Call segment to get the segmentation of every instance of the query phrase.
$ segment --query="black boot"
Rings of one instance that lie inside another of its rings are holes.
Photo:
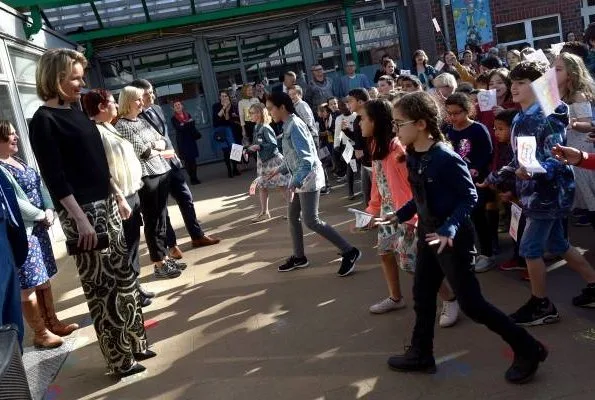
[[[190,179],[190,181],[192,185],[199,184],[202,182],[197,178],[197,168],[196,164],[194,160],[191,161],[186,161],[185,166]]]
[[[544,362],[548,355],[548,351],[540,342],[536,341],[537,346],[533,351],[527,354],[522,354],[515,352],[514,361],[505,374],[505,378],[509,383],[521,384],[526,383],[532,380],[538,368],[540,362]]]
[[[137,353],[133,353],[134,356],[137,361],[140,361],[152,358],[156,356],[157,354],[154,352],[148,349],[143,352]]]
[[[391,357],[388,360],[388,364],[391,369],[402,372],[422,372],[431,374],[436,373],[436,367],[435,360],[431,352],[424,352],[412,346],[407,348],[405,354]]]
[[[116,371],[113,375],[117,378],[122,378],[136,374],[143,372],[147,369],[142,365],[138,363],[135,363],[131,368],[125,371],[117,372]]]

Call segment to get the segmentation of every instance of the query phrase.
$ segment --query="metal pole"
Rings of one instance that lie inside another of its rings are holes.
[[[352,55],[352,58],[356,65],[357,70],[359,71],[359,60],[356,43],[353,24],[351,7],[344,4],[344,9],[346,18],[346,22],[348,31],[348,35],[350,43],[350,47]]]

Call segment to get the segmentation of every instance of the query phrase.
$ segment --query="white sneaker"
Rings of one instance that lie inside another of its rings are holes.
[[[380,314],[396,310],[405,308],[406,304],[402,296],[397,302],[390,297],[389,297],[369,307],[369,312],[376,314]]]
[[[439,326],[443,328],[451,327],[457,322],[459,313],[459,307],[458,303],[455,299],[454,301],[443,301],[442,305],[442,309],[439,320]]]
[[[476,259],[474,270],[477,273],[481,273],[486,272],[490,270],[495,267],[495,262],[494,257],[488,257],[483,255],[479,255]]]

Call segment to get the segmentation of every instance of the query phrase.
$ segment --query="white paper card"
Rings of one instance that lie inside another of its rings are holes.
[[[355,215],[355,224],[356,228],[364,228],[368,226],[373,217],[372,215],[362,211],[356,209],[350,208],[348,208],[348,211],[354,213]]]
[[[479,107],[481,112],[490,111],[497,106],[497,100],[496,89],[489,90],[482,90],[477,94],[477,98]]]
[[[436,32],[440,32],[441,31],[440,26],[436,18],[432,18],[432,21]]]
[[[541,63],[549,66],[551,64],[550,63],[542,49],[538,49],[537,51],[525,55],[525,60],[527,61],[531,61]]]
[[[559,55],[562,49],[565,44],[565,42],[561,42],[561,43],[552,44],[551,47],[552,54],[557,55],[555,56]]]
[[[405,76],[409,76],[411,75],[411,71],[409,70],[400,70],[400,75]]]
[[[325,145],[318,150],[318,156],[320,160],[322,160],[330,156],[330,153],[327,147]]]
[[[545,116],[549,116],[554,112],[556,107],[561,103],[561,100],[557,83],[556,73],[554,68],[551,68],[541,77],[531,83],[534,92],[541,106]]]
[[[357,172],[357,163],[355,159],[351,159],[349,162],[349,164],[353,172]]]
[[[445,64],[443,61],[439,60],[438,61],[435,66],[435,68],[437,71],[441,71],[444,68]]]
[[[234,161],[241,162],[242,158],[243,146],[236,144],[232,144],[232,148],[230,154],[230,159]]]
[[[546,171],[539,162],[536,158],[536,146],[537,148],[536,139],[534,136],[522,136],[516,138],[517,144],[517,155],[520,165],[524,167],[528,172],[533,173],[545,173]]]
[[[342,156],[346,163],[349,163],[351,160],[353,156],[354,150],[353,146],[349,143],[347,143],[345,147],[345,149],[342,154]]]
[[[521,218],[522,210],[517,204],[513,203],[511,203],[511,219],[509,233],[512,238],[517,242],[518,242],[518,231],[520,219]]]

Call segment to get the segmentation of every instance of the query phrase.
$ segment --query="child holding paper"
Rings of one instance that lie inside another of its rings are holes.
[[[498,190],[498,194],[501,201],[511,206],[513,202],[518,204],[518,200],[515,187],[516,181],[514,173],[515,169],[509,166],[514,162],[514,155],[511,143],[511,136],[512,122],[518,111],[514,109],[510,109],[499,112],[495,117],[494,122],[495,136],[497,143],[501,145],[501,150],[494,158],[494,171],[490,173],[483,183],[476,183],[477,188],[485,188],[489,186],[493,186]],[[517,239],[514,243],[514,254],[513,258],[499,265],[499,269],[503,271],[522,270],[526,270],[526,265],[525,261],[519,254],[519,243],[524,229],[525,221],[524,215],[521,215],[517,232]]]
[[[357,115],[355,112],[350,111],[347,105],[344,101],[338,101],[338,109],[340,114],[336,117],[335,121],[334,148],[335,161],[338,166],[336,173],[341,179],[345,179],[347,176],[347,169],[351,168],[343,158],[342,154],[346,146],[353,146],[355,142],[349,137],[353,135],[353,125]],[[350,190],[351,195],[353,192],[353,183],[351,183]]]
[[[467,164],[472,177],[475,182],[481,182],[489,175],[492,158],[492,143],[487,129],[483,124],[473,121],[470,117],[475,110],[469,97],[462,93],[455,93],[448,97],[445,102],[449,123],[444,131],[453,145],[454,149]],[[486,203],[495,201],[495,194],[488,188],[477,189],[478,201],[471,217],[476,230],[480,246],[480,255],[476,258],[475,272],[486,272],[494,266],[492,230],[488,221],[486,211]]]
[[[249,150],[257,153],[257,174],[260,204],[261,208],[259,214],[251,220],[254,223],[269,220],[271,217],[269,210],[269,189],[280,189],[282,192],[286,201],[288,200],[287,191],[287,186],[289,182],[289,175],[278,174],[270,178],[269,175],[283,164],[283,157],[280,153],[278,148],[274,130],[270,126],[272,120],[265,106],[261,102],[250,105],[248,113],[253,123],[255,124],[253,132],[253,144],[249,148]]]
[[[479,283],[470,266],[474,250],[474,235],[470,215],[477,201],[477,194],[466,163],[448,146],[440,129],[440,109],[431,95],[422,92],[409,94],[400,99],[393,112],[398,137],[407,150],[408,179],[411,184],[413,198],[397,211],[395,221],[403,223],[418,215],[418,244],[413,293],[415,304],[416,319],[410,346],[404,354],[390,357],[388,363],[392,369],[404,372],[414,371],[432,373],[437,370],[433,352],[434,326],[436,314],[436,295],[445,276],[458,299],[461,308],[472,320],[485,326],[502,337],[513,349],[515,359],[505,375],[506,380],[512,383],[525,383],[532,379],[540,363],[546,359],[548,353],[545,347],[520,327],[516,326],[506,315],[485,300],[481,292]]]
[[[545,173],[533,173],[518,162],[518,149],[514,146],[515,157],[513,165],[516,167],[517,189],[521,205],[526,218],[526,226],[520,244],[520,253],[526,260],[531,286],[531,297],[528,302],[510,316],[517,324],[530,326],[558,322],[559,316],[557,309],[547,296],[546,283],[546,267],[542,257],[547,249],[552,254],[563,256],[570,268],[579,274],[588,284],[581,294],[573,298],[573,305],[581,307],[595,306],[595,272],[582,255],[570,245],[564,234],[563,220],[570,212],[573,202],[575,187],[573,173],[569,166],[559,162],[553,155],[552,150],[555,145],[564,144],[566,139],[566,127],[568,123],[568,106],[562,103],[556,107],[554,114],[545,116],[536,94],[541,95],[541,91],[533,92],[532,83],[542,77],[546,71],[544,65],[534,62],[522,62],[511,72],[513,100],[521,105],[522,111],[514,118],[512,143],[514,144],[522,137],[533,137],[537,145],[528,156],[536,160]],[[526,158],[527,154],[521,155]]]
[[[411,188],[407,179],[406,156],[405,150],[393,132],[391,104],[382,100],[374,100],[367,103],[361,112],[361,127],[363,136],[370,139],[370,149],[372,160],[372,182],[371,199],[366,210],[369,214],[383,218],[403,206],[412,197]],[[370,307],[370,313],[379,314],[404,308],[406,304],[401,292],[399,276],[399,267],[405,272],[414,273],[417,249],[416,229],[417,215],[410,220],[399,225],[379,225],[378,230],[378,250],[389,291],[389,297],[384,299]],[[459,307],[454,295],[446,283],[442,284],[440,293],[444,303],[439,322],[441,327],[449,327],[455,324],[458,318]],[[371,226],[376,225],[373,220]]]

